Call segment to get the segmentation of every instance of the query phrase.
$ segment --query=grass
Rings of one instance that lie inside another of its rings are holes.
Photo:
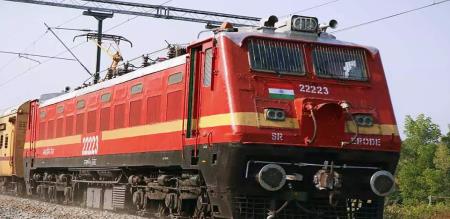
[[[437,219],[450,219],[450,204],[442,204],[444,203],[430,206],[428,204],[406,205],[392,205],[386,206],[385,211],[385,215],[384,215],[386,219],[432,219],[430,218]]]

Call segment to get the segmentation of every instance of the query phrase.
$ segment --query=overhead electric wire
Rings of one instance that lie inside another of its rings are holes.
[[[289,14],[288,15],[296,14],[297,13],[304,12],[318,8],[334,3],[339,1],[341,0],[334,0],[330,1],[320,4],[307,8],[292,12]],[[286,14],[285,16],[287,16]]]
[[[23,53],[19,52],[3,51],[0,50],[0,53],[5,54],[17,55],[22,56],[31,56],[43,58],[57,59],[62,60],[73,61],[77,61],[74,59],[61,57],[51,56],[37,54]]]
[[[47,33],[46,31],[45,33],[41,34],[38,38],[28,45],[27,46],[26,48],[21,51],[24,52],[26,51],[33,46],[44,37]],[[20,57],[15,57],[11,59],[5,64],[1,66],[3,67],[0,67],[0,73],[7,67],[10,65]]]
[[[45,32],[38,36],[36,40],[35,40],[31,43],[25,47],[26,48],[22,50],[21,53],[23,53],[30,49],[30,48],[34,46],[47,35],[48,31],[45,31]],[[15,57],[15,58],[10,59],[6,64],[1,67],[0,68],[0,73],[7,67],[12,64],[12,63],[18,59],[19,59],[19,57]],[[75,20],[82,16],[83,15],[78,15],[65,21],[56,27],[61,27],[61,26],[71,22],[74,20]]]
[[[359,27],[374,23],[389,19],[395,17],[409,13],[417,11],[430,7],[445,3],[450,1],[450,0],[441,0],[443,1],[434,2],[430,4],[426,5],[416,8],[404,11],[391,15],[380,18],[373,20],[365,22],[355,25],[347,27],[331,32],[332,33],[342,32],[345,31]]]
[[[107,30],[104,31],[107,32],[116,28],[122,25],[139,17],[141,16],[137,15],[124,21],[107,29]],[[164,2],[159,6],[162,6],[173,1],[174,0],[168,0]],[[145,11],[146,13],[152,11],[157,9],[150,9]]]
[[[74,31],[87,32],[97,32],[97,30],[86,29],[70,28],[54,27],[50,27],[51,29],[60,30]]]
[[[4,86],[14,80],[28,73],[32,70],[50,61],[52,59],[48,58],[46,60],[42,61],[42,62],[30,67],[24,71],[7,80],[2,83],[0,83],[0,88]],[[106,30],[105,33],[114,29],[130,21],[135,19],[140,16],[136,16],[134,17],[126,20]],[[78,47],[86,43],[86,41],[84,41],[72,47],[70,47],[70,50],[73,50]],[[79,16],[73,18],[69,20],[63,24],[57,26],[57,27],[61,27],[61,26],[70,22],[73,20],[78,19],[76,18],[80,17],[84,15],[77,15]],[[60,52],[53,56],[59,56],[68,52],[65,50],[61,52]],[[160,4],[160,6],[162,6],[174,0],[167,0],[167,1]],[[156,9],[151,9],[146,12],[148,12]],[[47,31],[42,35],[46,35],[48,31]]]

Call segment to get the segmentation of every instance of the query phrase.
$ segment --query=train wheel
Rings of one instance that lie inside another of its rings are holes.
[[[206,196],[204,195],[200,195],[197,199],[197,200],[193,216],[193,218],[197,218],[202,219],[210,218],[209,216],[211,212],[210,211],[209,206],[209,202]]]
[[[168,216],[169,214],[169,210],[166,206],[165,202],[163,201],[162,201],[159,203],[157,216],[160,218],[164,218]]]

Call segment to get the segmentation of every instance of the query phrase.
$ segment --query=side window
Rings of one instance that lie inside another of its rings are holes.
[[[168,80],[168,85],[176,84],[182,82],[183,78],[183,76],[181,72],[176,73],[171,75],[169,75]]]
[[[40,119],[45,119],[46,115],[46,112],[45,111],[41,111],[40,114]]]
[[[77,103],[77,109],[83,109],[85,106],[85,101],[83,100],[78,100]]]
[[[3,144],[4,136],[2,135],[0,135],[0,150],[3,146]]]
[[[142,83],[135,85],[131,87],[131,92],[132,96],[134,94],[142,93],[143,87]]]
[[[5,149],[8,148],[9,138],[8,139],[8,134],[6,134],[5,137],[5,141],[4,145]]]
[[[109,102],[111,99],[111,93],[106,93],[102,95],[101,96],[101,102],[104,103]]]
[[[204,67],[203,86],[205,87],[209,87],[211,86],[212,74],[213,56],[212,52],[212,48],[208,48],[210,49],[205,50],[205,56]]]
[[[60,114],[64,112],[64,106],[58,106],[56,110],[58,114],[59,113]]]

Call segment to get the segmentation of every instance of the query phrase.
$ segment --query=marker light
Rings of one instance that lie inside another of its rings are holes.
[[[265,118],[268,120],[280,121],[284,121],[286,118],[286,116],[284,110],[281,109],[267,108],[264,110],[265,116]]]
[[[368,114],[355,114],[353,116],[356,122],[359,126],[368,127],[370,127],[374,125],[374,120],[372,116]]]

